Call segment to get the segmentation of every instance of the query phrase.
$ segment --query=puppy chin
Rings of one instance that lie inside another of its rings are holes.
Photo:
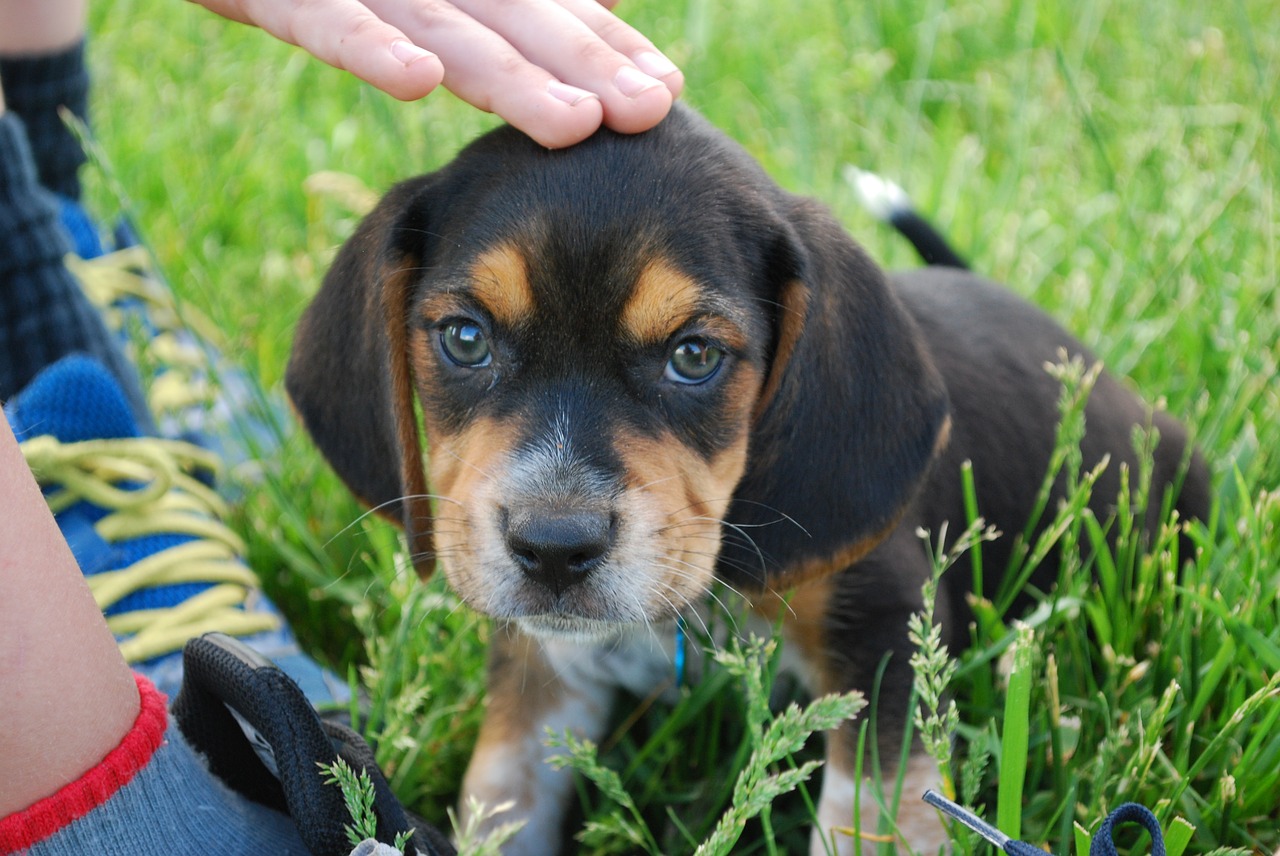
[[[567,641],[583,644],[597,644],[611,641],[619,635],[627,625],[622,623],[561,614],[544,614],[540,615],[518,617],[514,621],[523,631],[533,637],[547,641]]]

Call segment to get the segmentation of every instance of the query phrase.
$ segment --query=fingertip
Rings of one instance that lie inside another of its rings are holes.
[[[604,109],[599,97],[594,93],[553,79],[546,84],[546,96],[535,111],[528,115],[506,117],[510,123],[547,148],[556,149],[568,147],[584,140],[600,128],[604,119]]]
[[[548,82],[547,89],[548,93],[557,100],[572,107],[576,107],[591,99],[599,102],[599,96],[592,92],[553,79]]]
[[[679,99],[683,92],[685,81],[682,71],[678,69],[673,73],[661,79],[672,96],[673,100]]]
[[[419,100],[428,96],[441,85],[443,78],[443,70],[438,63],[432,64],[424,62],[415,67],[404,69],[402,73],[393,77],[364,78],[369,84],[400,101],[409,102]]]
[[[655,49],[638,51],[631,59],[641,71],[664,84],[674,97],[678,98],[683,89],[684,83],[683,73],[678,66],[663,54]]]
[[[604,107],[604,124],[616,132],[630,134],[639,133],[654,127],[664,119],[673,105],[675,96],[667,86],[655,81],[659,85],[648,85],[638,89],[634,86],[634,82],[626,88],[618,87],[627,97],[623,100],[615,99]],[[624,79],[628,75],[620,74]]]
[[[388,72],[377,79],[365,78],[372,84],[385,92],[402,101],[416,100],[424,97],[441,85],[445,74],[443,63],[437,55],[403,39],[397,39],[390,44],[389,52],[396,65],[389,67]]]
[[[656,79],[662,80],[679,71],[678,67],[667,57],[655,50],[644,50],[636,53],[632,58],[638,68],[645,73]]]

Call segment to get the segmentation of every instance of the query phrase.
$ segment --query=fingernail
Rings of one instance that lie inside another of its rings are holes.
[[[635,64],[644,72],[654,78],[662,78],[679,71],[678,67],[667,57],[656,51],[643,51],[632,57]]]
[[[395,58],[407,66],[419,60],[433,56],[432,53],[404,40],[396,40],[390,46],[390,51]]]
[[[557,99],[573,107],[587,99],[598,99],[597,94],[552,79],[548,84],[548,92]]]
[[[649,90],[663,85],[660,81],[646,74],[631,66],[622,66],[615,75],[614,84],[621,92],[629,98],[634,98]]]

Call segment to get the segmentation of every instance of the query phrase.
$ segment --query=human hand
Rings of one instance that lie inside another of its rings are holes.
[[[282,40],[301,47],[331,65],[346,70],[395,97],[406,101],[423,97],[441,84],[470,104],[496,114],[547,147],[564,147],[586,138],[602,124],[627,134],[651,128],[664,117],[683,86],[683,75],[648,39],[612,14],[613,0],[289,0],[194,0],[224,17],[259,27]]]

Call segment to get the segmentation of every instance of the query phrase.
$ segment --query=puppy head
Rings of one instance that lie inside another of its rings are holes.
[[[821,209],[783,194],[744,154],[689,112],[678,109],[655,131],[629,138],[605,131],[569,150],[548,152],[507,128],[482,137],[442,171],[395,187],[343,248],[299,329],[287,377],[290,395],[318,445],[357,496],[404,524],[421,573],[439,564],[459,595],[483,612],[516,619],[530,632],[587,637],[674,614],[704,594],[717,574],[736,587],[780,586],[847,565],[887,532],[907,504],[930,459],[946,416],[945,395],[909,321],[875,268]],[[413,396],[421,403],[424,463]]]

